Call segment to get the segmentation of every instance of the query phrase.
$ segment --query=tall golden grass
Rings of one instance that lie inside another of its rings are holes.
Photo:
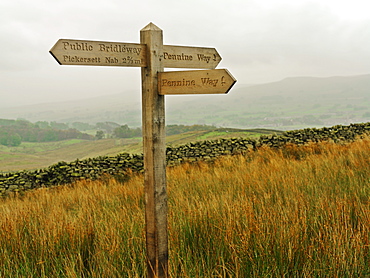
[[[350,143],[338,144],[327,142],[299,146],[291,145],[279,150],[265,148],[242,156],[224,157],[213,163],[186,164],[168,169],[170,270],[171,277],[370,277],[370,137]],[[113,179],[92,182],[82,181],[72,185],[49,189],[40,189],[23,195],[5,199],[0,203],[0,277],[145,277],[145,237],[143,183],[142,176],[136,175],[127,183],[121,184]]]

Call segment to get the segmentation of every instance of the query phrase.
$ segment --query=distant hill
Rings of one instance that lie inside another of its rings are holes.
[[[226,95],[169,96],[166,97],[166,124],[205,124],[219,126],[241,128],[274,128],[285,130],[307,127],[319,127],[370,121],[370,74],[367,75],[322,78],[310,77],[295,77],[287,78],[277,82],[255,85],[249,85],[238,84]],[[66,122],[78,121],[92,123],[104,121],[111,121],[135,127],[141,125],[141,113],[140,94],[139,90],[129,94],[134,97],[128,99],[120,94],[114,94],[106,96],[71,102],[52,103],[4,109],[0,112],[0,118],[24,118],[31,121],[36,121],[40,120]]]
[[[141,123],[141,110],[139,92],[126,92],[126,95],[137,95],[137,98],[129,97],[131,98],[125,97],[121,94],[111,94],[106,96],[83,99],[72,101],[45,103],[15,107],[0,110],[0,118],[13,118],[11,119],[21,118],[26,119],[32,122],[41,121],[54,121],[66,123],[77,122],[94,123],[109,121],[125,124],[126,122],[121,119],[127,119],[131,126],[139,126]]]

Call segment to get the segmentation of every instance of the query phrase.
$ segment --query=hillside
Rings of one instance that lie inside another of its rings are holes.
[[[142,149],[141,138],[127,138],[123,139],[107,139],[92,141],[75,139],[56,142],[34,143],[23,142],[19,147],[12,147],[0,146],[0,173],[3,172],[25,170],[31,170],[43,168],[60,161],[65,161],[69,162],[78,159],[83,159],[101,156],[113,156],[123,152],[134,154],[142,153]],[[276,130],[249,130],[227,129],[216,129],[209,131],[197,131],[168,136],[166,138],[167,144],[171,146],[176,146],[193,142],[205,140],[212,140],[220,138],[243,137],[257,137],[263,134],[271,134],[275,133],[279,134],[280,132]]]
[[[345,144],[335,144],[328,142],[313,143],[307,146],[291,146],[282,150],[262,149],[244,156],[224,157],[213,163],[185,164],[167,169],[169,250],[170,254],[170,277],[194,278],[231,277],[369,277],[369,237],[370,229],[369,212],[370,142],[368,138]],[[134,175],[123,184],[115,179],[76,182],[71,186],[62,186],[49,190],[45,188],[22,194],[20,198],[3,198],[0,208],[0,246],[3,258],[0,262],[0,277],[145,277],[145,200],[143,175]],[[302,159],[294,159],[297,153],[301,153]]]
[[[369,277],[370,192],[369,177],[370,137],[345,144],[322,142],[299,147],[291,146],[282,150],[262,149],[244,156],[224,157],[213,163],[185,164],[167,169],[169,250],[170,256],[170,277],[194,278],[227,277],[243,278],[248,277]],[[72,186],[62,186],[50,190],[45,188],[18,195],[22,198],[3,198],[0,208],[0,246],[2,257],[0,261],[0,277],[145,277],[145,200],[143,175],[134,175],[123,184],[114,179],[75,182]],[[303,159],[294,159],[299,152]]]
[[[299,130],[284,132],[282,134],[262,135],[257,138],[236,138],[199,141],[194,143],[190,143],[176,147],[172,146],[167,146],[166,151],[166,164],[169,166],[175,166],[187,162],[214,161],[219,157],[232,155],[245,154],[258,151],[262,148],[269,147],[276,149],[290,148],[293,146],[306,146],[311,143],[324,142],[344,143],[352,142],[358,138],[366,138],[370,133],[370,122],[362,124],[352,124],[348,126],[343,126],[339,125],[328,128]],[[138,154],[121,153],[115,156],[102,156],[69,162],[61,161],[46,168],[30,171],[22,171],[0,174],[0,195],[42,187],[47,187],[71,183],[80,179],[91,180],[106,178],[107,176],[111,176],[121,181],[130,177],[130,173],[135,172],[143,173],[143,154]],[[299,160],[305,157],[298,149],[291,154],[293,158]]]
[[[364,122],[370,121],[370,74],[366,75],[322,78],[310,77],[294,77],[275,82],[250,86],[238,84],[232,89],[228,95],[171,96],[166,96],[166,124],[183,124],[187,125],[202,124],[242,128],[271,128],[283,130],[289,130],[308,127],[317,127]],[[45,103],[36,105],[6,108],[0,111],[0,118],[24,118],[31,121],[44,120],[48,121],[71,122],[77,121],[93,123],[107,121],[112,121],[121,124],[127,124],[132,127],[141,125],[140,89],[134,92],[123,92],[119,94],[107,94],[106,96],[69,102],[55,103]]]
[[[370,121],[370,75],[360,75],[362,76],[321,78],[307,77],[288,78],[277,82],[251,86],[240,86],[231,91],[229,96],[202,97],[197,100],[190,100],[185,103],[187,110],[186,114],[178,107],[169,108],[169,113],[172,121],[181,121],[184,117],[187,121],[190,114],[193,120],[202,119],[199,123],[218,124],[222,126],[247,127],[265,127],[287,130],[309,127],[319,127]]]

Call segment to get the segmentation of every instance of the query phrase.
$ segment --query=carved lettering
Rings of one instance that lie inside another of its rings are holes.
[[[80,42],[82,43],[77,42],[73,43],[67,42],[63,42],[63,46],[64,50],[69,50],[86,51],[93,51],[93,45],[89,44],[85,42]]]
[[[201,79],[203,85],[207,85],[211,86],[216,87],[218,82],[218,79],[202,78]]]
[[[211,56],[207,56],[203,54],[197,54],[199,62],[200,61],[205,61],[206,63],[210,63],[209,62],[211,58]]]
[[[188,80],[184,79],[180,80],[174,80],[162,79],[162,86],[185,86],[183,87],[190,86],[195,86],[195,80]]]
[[[182,60],[191,61],[193,60],[193,56],[191,55],[187,55],[183,53],[179,54],[171,54],[167,52],[164,52],[163,55],[164,59],[167,60]]]
[[[134,58],[130,56],[126,56],[128,57],[122,58],[122,63],[124,64],[128,64],[137,65],[142,63],[142,60],[140,59],[132,59]]]
[[[99,51],[110,53],[128,53],[140,55],[142,48],[140,47],[127,47],[126,45],[116,44],[110,44],[100,43],[99,46]]]
[[[100,63],[101,61],[100,57],[81,57],[77,56],[63,55],[64,62],[69,63],[87,63],[91,64]]]
[[[105,62],[109,64],[114,63],[112,64],[117,63],[118,63],[118,59],[114,57],[105,57]]]

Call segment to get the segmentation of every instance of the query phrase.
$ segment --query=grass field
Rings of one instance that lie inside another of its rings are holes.
[[[119,153],[124,152],[135,154],[142,153],[142,141],[140,137],[137,138],[113,139],[107,139],[92,141],[74,139],[56,142],[34,143],[23,142],[19,147],[8,147],[0,145],[0,172],[4,172],[24,170],[34,170],[47,167],[60,161],[70,162],[79,159],[91,158],[101,156],[113,156]],[[221,138],[238,137],[255,137],[264,134],[271,134],[277,131],[269,130],[244,131],[229,129],[220,129],[216,131],[195,131],[166,137],[167,144],[175,146],[191,142]]]
[[[370,277],[370,137],[355,142],[343,144],[323,143],[304,146],[289,146],[280,150],[262,149],[244,156],[225,157],[213,163],[186,164],[168,169],[170,271],[171,277],[361,277]],[[52,189],[40,189],[21,196],[4,199],[0,205],[0,277],[145,277],[145,242],[143,181],[141,175],[135,175],[125,185],[113,180],[83,182]]]
[[[19,147],[10,147],[0,146],[0,172],[24,170],[33,170],[43,168],[60,161],[65,161],[69,162],[78,159],[83,159],[91,157],[96,157],[106,155],[114,155],[127,150],[134,150],[133,146],[139,149],[137,146],[141,139],[137,138],[135,139],[107,139],[92,141],[74,139],[70,140],[54,142],[38,143],[31,143],[23,142]]]

